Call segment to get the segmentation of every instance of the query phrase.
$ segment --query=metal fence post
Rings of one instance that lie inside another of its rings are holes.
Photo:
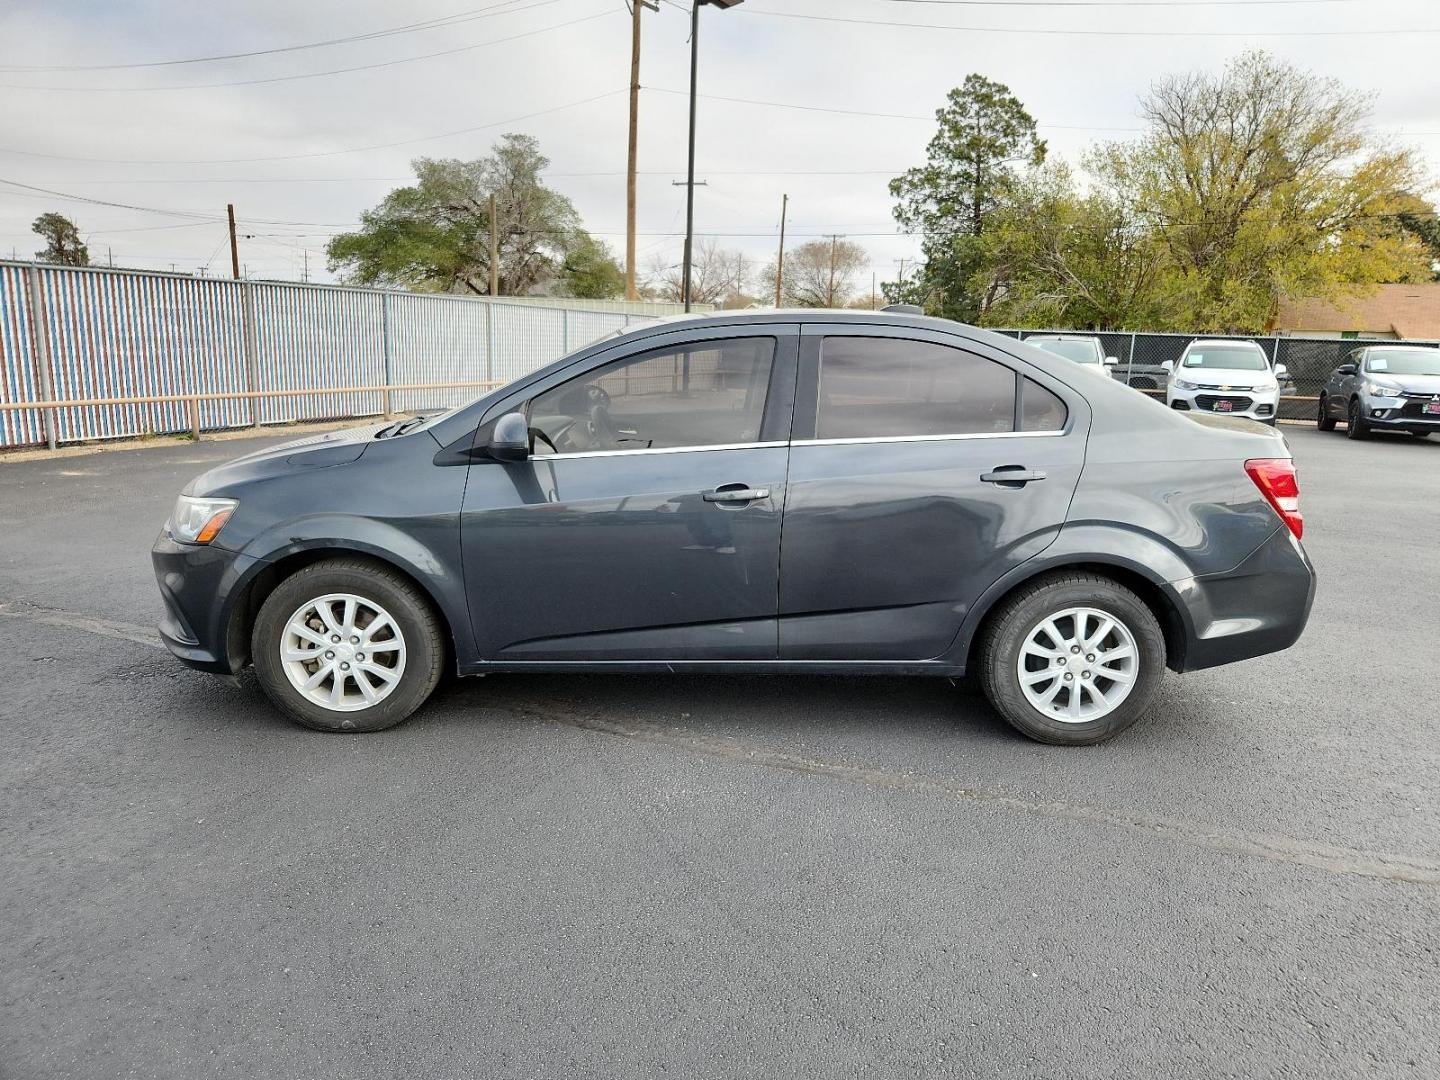
[[[487,302],[485,306],[486,326],[486,372],[485,377],[486,381],[494,381],[495,361],[495,343],[496,339],[494,323],[494,304]]]
[[[260,391],[259,382],[257,332],[257,322],[254,298],[254,285],[248,281],[240,283],[242,300],[242,337],[245,367],[248,389],[252,392]],[[251,426],[259,428],[261,421],[261,398],[250,398],[251,414]]]
[[[38,267],[32,265],[26,269],[26,281],[30,319],[32,354],[38,370],[40,396],[42,400],[57,400],[49,347],[49,336],[46,328],[42,327],[42,322],[48,323]],[[53,451],[57,446],[57,416],[55,410],[48,409],[41,412],[42,421],[47,447]]]
[[[392,371],[392,341],[391,294],[386,292],[381,294],[382,304],[382,345],[384,380],[385,389],[382,393],[382,417],[388,420],[392,412],[392,402],[390,388],[393,382]]]
[[[1136,344],[1136,334],[1133,330],[1130,334],[1129,353],[1127,357],[1125,381],[1130,384],[1133,373],[1133,367]]]
[[[568,354],[570,350],[569,339],[569,308],[561,308],[562,320],[562,355]]]

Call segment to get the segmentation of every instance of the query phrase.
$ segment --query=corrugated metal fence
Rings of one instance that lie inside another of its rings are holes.
[[[649,313],[586,309],[584,300],[562,307],[325,286],[255,282],[0,262],[0,402],[155,396],[514,379],[608,332],[657,317]],[[379,415],[383,406],[379,391],[199,403],[201,428],[213,430],[279,422]],[[189,431],[183,402],[59,408],[53,415],[57,443]],[[39,410],[0,410],[0,448],[46,442],[45,421]],[[459,404],[476,396],[475,389],[397,391],[390,404],[395,411]]]

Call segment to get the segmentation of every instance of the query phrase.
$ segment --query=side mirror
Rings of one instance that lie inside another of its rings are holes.
[[[523,413],[516,412],[503,415],[495,423],[486,451],[492,459],[503,462],[522,462],[530,458],[530,442],[528,421]]]
[[[1352,363],[1346,363],[1337,368],[1336,373],[1343,376],[1354,376],[1357,372],[1357,366]]]
[[[1119,365],[1118,357],[1108,356],[1104,360],[1104,365],[1108,367],[1115,367]]]
[[[1275,364],[1274,373],[1277,379],[1288,378],[1288,367],[1284,364]]]
[[[1167,373],[1173,373],[1175,368],[1174,362],[1167,359],[1160,365]]]

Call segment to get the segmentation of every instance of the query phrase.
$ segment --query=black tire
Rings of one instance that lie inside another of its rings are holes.
[[[1347,438],[1358,440],[1368,439],[1371,430],[1369,425],[1364,421],[1360,404],[1358,399],[1352,399],[1349,405],[1347,416]]]
[[[258,680],[270,700],[282,711],[307,728],[330,732],[373,732],[393,727],[411,715],[431,694],[440,678],[446,653],[441,624],[427,600],[409,580],[380,563],[354,558],[335,558],[311,564],[283,580],[265,600],[252,629],[251,652]],[[379,605],[398,625],[403,636],[405,663],[397,685],[376,703],[358,711],[337,712],[309,700],[291,682],[280,659],[280,648],[288,620],[305,603],[333,593],[351,594]]]
[[[1145,712],[1162,678],[1166,663],[1166,647],[1163,632],[1153,611],[1130,590],[1108,578],[1093,573],[1064,571],[1034,579],[1003,600],[987,619],[978,654],[978,674],[986,696],[1001,717],[1026,736],[1046,744],[1070,746],[1095,744],[1110,738],[1134,724]],[[1025,697],[1017,670],[1022,647],[1032,630],[1046,618],[1072,607],[1095,608],[1122,623],[1134,638],[1138,656],[1134,685],[1128,697],[1110,713],[1088,722],[1061,722],[1041,711]]]
[[[1337,421],[1328,414],[1328,397],[1322,394],[1319,401],[1317,412],[1317,429],[1325,432],[1334,431]]]

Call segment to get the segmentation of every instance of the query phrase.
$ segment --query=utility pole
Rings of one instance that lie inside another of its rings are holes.
[[[638,155],[638,117],[640,84],[641,26],[641,13],[644,6],[659,11],[658,5],[646,0],[630,0],[632,20],[632,40],[627,177],[627,215],[625,280],[626,300],[638,300],[636,279],[637,179]]]
[[[829,234],[828,237],[831,241],[831,247],[828,272],[826,295],[826,307],[834,307],[835,299],[835,275],[838,241],[843,238],[840,234]]]
[[[786,221],[788,210],[788,194],[782,194],[782,213],[780,221],[780,227],[779,248],[777,256],[775,292],[775,307],[780,308],[782,301],[784,270],[783,261],[784,257]]]
[[[492,193],[489,198],[489,238],[490,242],[489,259],[489,294],[493,297],[499,294],[499,243],[498,234],[497,203],[496,196]]]
[[[227,212],[229,235],[230,250],[232,265],[232,278],[239,280],[241,275],[238,253],[235,213],[233,204],[227,204]]]

